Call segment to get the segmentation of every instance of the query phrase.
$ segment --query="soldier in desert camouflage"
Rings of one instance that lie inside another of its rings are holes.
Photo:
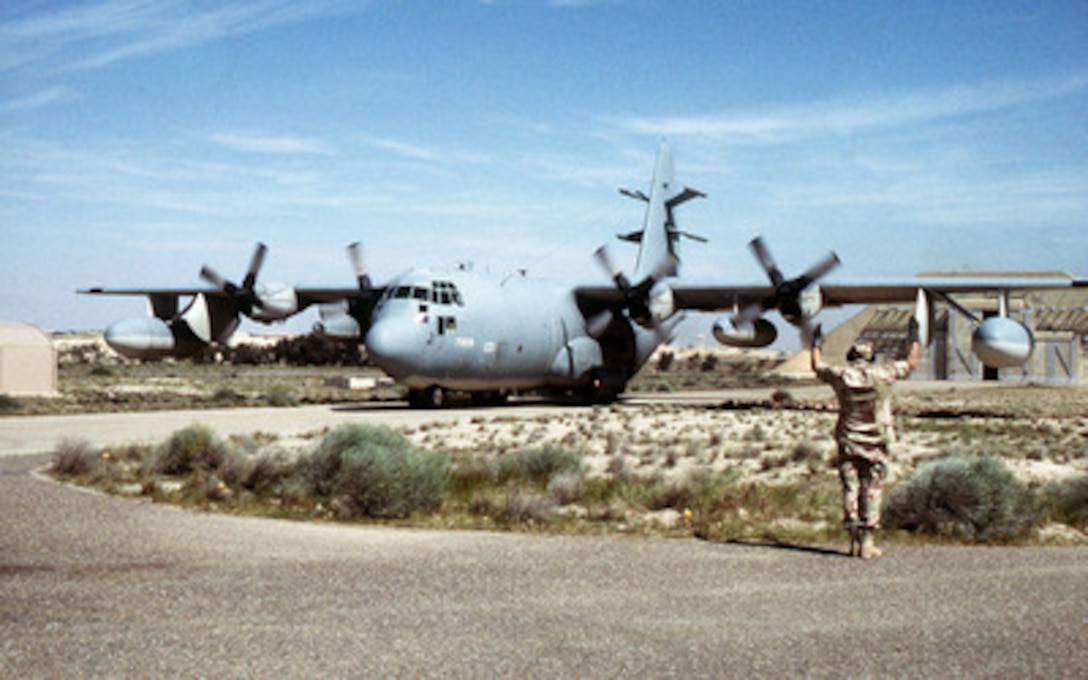
[[[838,449],[838,468],[843,487],[844,525],[851,538],[850,554],[865,559],[877,558],[882,552],[875,546],[873,532],[879,526],[882,494],[889,458],[889,446],[895,439],[890,400],[892,384],[908,375],[917,366],[920,350],[917,323],[911,319],[910,346],[905,359],[882,364],[875,363],[872,345],[864,342],[854,343],[847,356],[848,366],[831,366],[821,361],[821,329],[816,327],[812,344],[811,365],[818,378],[832,386],[838,399],[840,410],[835,432]]]

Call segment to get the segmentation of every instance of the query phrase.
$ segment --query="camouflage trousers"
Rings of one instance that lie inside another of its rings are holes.
[[[843,489],[843,523],[848,531],[856,528],[871,529],[879,526],[884,485],[887,474],[886,452],[882,449],[866,453],[876,453],[877,455],[857,455],[852,452],[853,446],[840,444],[838,467]]]

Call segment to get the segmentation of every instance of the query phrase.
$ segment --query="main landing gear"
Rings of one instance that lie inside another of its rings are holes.
[[[408,393],[408,403],[411,408],[422,409],[434,409],[441,408],[447,403],[447,394],[445,390],[438,386],[433,386],[423,389],[410,389]]]

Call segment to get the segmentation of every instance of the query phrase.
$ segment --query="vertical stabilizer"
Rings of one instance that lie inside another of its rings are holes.
[[[690,199],[705,196],[702,192],[680,186],[675,182],[672,150],[665,140],[659,147],[649,194],[623,190],[623,194],[647,202],[642,231],[620,237],[626,240],[638,242],[640,246],[635,272],[635,280],[640,281],[653,274],[657,278],[677,275],[679,260],[676,247],[679,236],[687,236],[701,241],[705,240],[677,230],[673,215],[674,208]]]

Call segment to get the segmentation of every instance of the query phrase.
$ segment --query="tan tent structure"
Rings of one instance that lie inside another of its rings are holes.
[[[41,396],[57,394],[57,363],[54,349],[50,337],[39,328],[26,324],[6,322],[0,322],[0,394],[15,396]]]

